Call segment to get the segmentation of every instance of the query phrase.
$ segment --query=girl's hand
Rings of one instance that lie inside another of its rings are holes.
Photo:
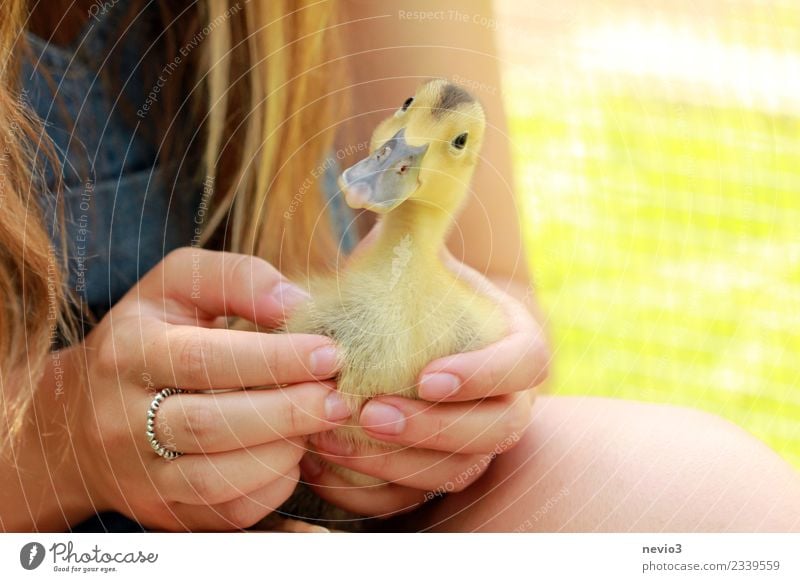
[[[334,473],[324,470],[308,456],[302,462],[303,476],[320,496],[349,510],[366,515],[384,516],[409,510],[441,493],[461,491],[479,477],[495,456],[514,446],[530,422],[534,388],[546,378],[550,356],[542,329],[526,307],[499,289],[479,274],[448,255],[445,262],[462,278],[502,305],[509,321],[508,336],[481,350],[449,356],[431,362],[419,376],[419,401],[390,396],[376,398],[364,405],[359,422],[373,438],[402,446],[399,450],[389,452],[379,447],[366,447],[356,450],[346,448],[326,434],[314,435],[309,439],[324,460],[391,482],[385,486],[356,488]]]
[[[335,375],[336,355],[332,342],[322,336],[293,334],[280,335],[224,329],[224,317],[237,316],[265,326],[274,326],[292,306],[305,299],[304,293],[284,280],[270,264],[252,257],[197,249],[181,249],[170,254],[138,283],[103,319],[80,346],[70,348],[72,361],[88,370],[88,386],[75,394],[76,413],[70,427],[79,465],[95,511],[116,510],[151,528],[170,530],[223,530],[250,527],[282,504],[294,490],[299,474],[298,462],[305,451],[303,436],[330,429],[349,416],[349,410],[330,384],[322,381]],[[164,400],[156,416],[156,436],[162,444],[186,454],[169,462],[153,453],[146,437],[146,413],[156,391],[165,387],[180,387],[190,393],[172,395]],[[292,384],[280,389],[242,391],[241,387]],[[198,392],[212,389],[234,389],[211,394]]]

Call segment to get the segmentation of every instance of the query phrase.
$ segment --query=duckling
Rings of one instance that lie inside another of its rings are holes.
[[[424,366],[433,360],[450,354],[482,348],[503,336],[507,325],[498,305],[456,277],[442,262],[441,253],[455,216],[466,197],[470,180],[477,162],[485,128],[484,108],[465,90],[444,80],[436,79],[424,83],[393,115],[379,124],[372,137],[369,156],[343,172],[338,181],[349,207],[377,212],[381,223],[376,241],[350,260],[337,276],[313,279],[308,285],[312,299],[289,318],[282,331],[330,336],[340,349],[341,369],[338,375],[338,389],[352,411],[351,420],[332,434],[336,437],[354,445],[376,443],[358,425],[359,410],[372,397],[389,394],[417,399],[417,380]],[[329,466],[356,486],[377,485],[380,481],[341,467]],[[392,446],[381,442],[388,451]]]

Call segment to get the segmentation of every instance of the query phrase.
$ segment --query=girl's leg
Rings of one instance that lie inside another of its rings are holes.
[[[571,397],[542,397],[535,403],[535,420],[514,448],[496,458],[484,476],[464,492],[450,495],[410,517],[412,528],[442,531],[739,531],[747,532],[800,530],[800,475],[762,443],[734,425],[715,416],[690,409],[597,398]]]

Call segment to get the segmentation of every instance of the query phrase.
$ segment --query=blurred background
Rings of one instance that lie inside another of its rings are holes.
[[[745,427],[800,469],[800,3],[796,0],[539,0],[532,2],[497,0],[497,32],[503,64],[504,90],[520,190],[524,196],[526,237],[539,296],[549,320],[556,356],[550,390],[562,394],[590,394],[686,405],[716,412]]]

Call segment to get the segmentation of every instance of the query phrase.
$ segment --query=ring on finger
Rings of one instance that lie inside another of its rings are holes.
[[[156,394],[151,402],[147,412],[146,431],[146,436],[150,445],[156,454],[165,459],[172,460],[184,454],[180,451],[166,448],[157,438],[155,434],[155,428],[156,414],[161,405],[166,398],[174,394],[180,394],[186,392],[178,388],[164,388]]]

